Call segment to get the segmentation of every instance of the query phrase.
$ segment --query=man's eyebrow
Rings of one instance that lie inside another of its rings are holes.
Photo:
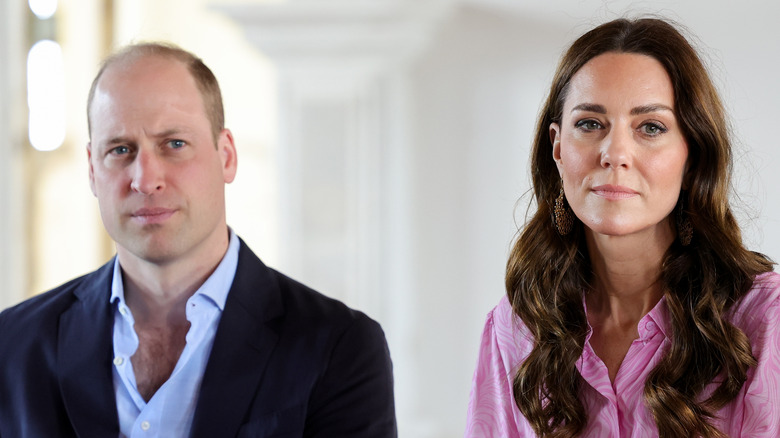
[[[578,111],[595,112],[593,113],[605,114],[607,113],[606,109],[603,105],[588,103],[582,103],[572,108],[571,112]]]
[[[632,109],[630,113],[632,115],[638,115],[650,113],[660,111],[668,111],[674,113],[674,110],[670,107],[666,105],[662,104],[649,104],[647,105],[639,106]]]
[[[105,142],[106,145],[129,144],[131,144],[135,142],[131,139],[127,137],[117,136],[119,137],[114,137]]]
[[[174,136],[181,134],[183,134],[189,132],[185,129],[179,128],[172,128],[162,131],[152,134],[152,137],[158,138],[162,138]]]

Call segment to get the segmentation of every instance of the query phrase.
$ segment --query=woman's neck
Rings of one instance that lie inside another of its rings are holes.
[[[627,236],[613,236],[601,235],[588,231],[586,240],[594,275],[593,288],[586,298],[589,316],[601,320],[609,319],[614,324],[634,329],[640,319],[656,305],[663,295],[663,287],[660,278],[663,259],[674,238],[672,230],[659,232],[643,233]]]

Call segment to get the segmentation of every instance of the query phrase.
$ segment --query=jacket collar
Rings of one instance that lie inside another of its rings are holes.
[[[216,334],[212,350],[205,369],[191,431],[191,437],[235,436],[254,397],[272,352],[279,338],[279,318],[284,312],[279,286],[273,274],[241,240],[237,270]]]
[[[214,344],[205,369],[191,431],[191,437],[235,436],[257,390],[258,384],[279,337],[279,317],[283,315],[283,306],[279,286],[270,269],[241,241],[237,271],[215,336]],[[83,285],[74,292],[78,300],[60,317],[57,359],[59,371],[59,382],[68,415],[78,436],[88,438],[94,437],[117,436],[119,431],[112,372],[112,337],[113,315],[109,299],[113,270],[113,260],[84,278]]]
[[[119,430],[112,376],[112,345],[111,336],[113,319],[110,304],[108,299],[112,275],[113,260],[85,278],[74,292],[77,299],[60,317],[57,356],[58,378],[64,404],[74,429],[79,437],[93,437],[118,436]]]

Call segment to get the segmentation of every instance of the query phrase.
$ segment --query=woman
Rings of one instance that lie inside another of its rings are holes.
[[[780,437],[780,275],[771,272],[774,264],[765,256],[746,250],[728,203],[732,151],[722,104],[695,50],[673,26],[659,19],[619,20],[599,26],[576,40],[560,62],[538,124],[532,159],[533,181],[537,210],[515,242],[507,267],[507,297],[488,315],[469,406],[467,437],[740,437]]]

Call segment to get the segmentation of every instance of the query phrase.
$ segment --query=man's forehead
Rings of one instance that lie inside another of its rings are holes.
[[[126,80],[153,78],[160,68],[164,68],[169,72],[174,72],[178,70],[177,74],[179,74],[183,77],[192,77],[185,64],[180,60],[157,54],[142,54],[138,55],[131,55],[114,61],[106,67],[98,81],[97,88],[104,87],[109,83]]]
[[[178,100],[197,96],[198,101],[203,99],[194,79],[185,65],[178,60],[152,54],[134,57],[127,60],[119,60],[106,67],[97,84],[90,107],[90,116],[97,109],[106,105],[114,106],[133,106],[141,103],[156,91],[159,95],[172,95],[168,91],[176,90],[173,95]]]
[[[201,113],[196,117],[203,115],[211,127],[212,125],[202,86],[185,60],[167,54],[151,53],[134,54],[132,53],[111,61],[106,65],[94,86],[88,109],[90,136],[97,127],[107,128],[106,124],[113,117],[119,117],[118,122],[129,120],[141,114],[156,114],[164,108],[180,108],[186,113],[188,109]]]

